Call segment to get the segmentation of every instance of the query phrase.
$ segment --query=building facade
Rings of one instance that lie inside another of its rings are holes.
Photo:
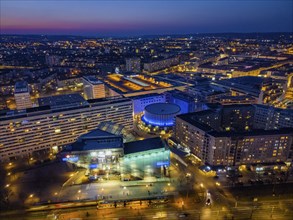
[[[177,57],[172,57],[165,59],[157,61],[150,62],[148,63],[144,63],[144,70],[148,72],[153,72],[174,66],[179,64],[179,57],[175,56]]]
[[[133,125],[133,120],[132,113],[133,109],[131,100],[126,98],[113,98],[111,99],[106,99],[88,100],[88,102],[78,106],[73,107],[73,106],[68,107],[64,106],[61,108],[52,108],[49,106],[44,106],[17,112],[13,111],[3,112],[0,116],[0,161],[11,160],[15,159],[17,156],[28,155],[41,150],[48,150],[63,146],[73,142],[82,134],[86,133],[96,128],[99,122],[107,121],[111,121],[123,126],[127,129],[132,129]]]
[[[154,94],[149,94],[137,96],[131,97],[131,98],[133,101],[133,111],[134,115],[136,115],[142,113],[147,105],[153,104],[156,103],[164,103],[166,102],[166,98],[164,94],[152,93]]]
[[[25,109],[27,108],[31,108],[32,106],[32,102],[30,98],[30,94],[29,90],[28,83],[24,81],[20,81],[22,82],[18,82],[15,84],[14,95],[15,100],[16,104],[16,108],[19,110]]]
[[[83,77],[84,95],[86,99],[92,99],[105,98],[106,96],[105,86],[103,82],[99,81],[99,80],[92,76],[86,76],[88,77]]]
[[[258,124],[254,121],[259,113],[255,113],[263,106],[239,105],[231,109],[231,106],[226,109],[226,106],[221,109],[201,111],[202,112],[179,115],[176,118],[176,122],[175,137],[179,144],[190,149],[191,152],[202,160],[202,162],[211,165],[237,166],[258,163],[290,162],[290,152],[292,151],[293,127],[287,124],[283,124],[272,128],[267,126],[267,123]]]
[[[172,103],[177,105],[180,106],[181,110],[181,112],[179,113],[183,114],[195,111],[195,98],[192,96],[184,92],[177,90],[172,90],[174,91],[169,91],[165,93],[166,95],[166,100],[168,103]]]

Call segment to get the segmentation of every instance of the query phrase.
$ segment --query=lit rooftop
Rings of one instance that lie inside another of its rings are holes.
[[[15,87],[15,93],[21,93],[28,92],[28,83],[25,81],[18,81],[20,82],[16,82]]]
[[[102,84],[102,82],[95,77],[93,76],[84,76],[83,78],[90,83],[94,85]]]
[[[118,74],[111,74],[104,78],[105,83],[111,88],[115,90],[120,93],[128,93],[142,91],[149,91],[153,90],[160,89],[168,88],[176,86],[180,86],[179,83],[171,82],[167,80],[161,80],[157,79],[159,78],[142,75],[134,75],[125,77],[125,76]]]

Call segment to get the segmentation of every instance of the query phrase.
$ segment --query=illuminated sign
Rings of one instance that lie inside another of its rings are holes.
[[[98,164],[90,164],[89,167],[89,169],[94,169],[98,168]]]
[[[158,166],[170,166],[170,162],[168,161],[160,161],[155,164]]]
[[[67,156],[66,158],[62,158],[62,161],[71,162],[77,162],[79,158],[76,156],[72,156],[74,157]]]

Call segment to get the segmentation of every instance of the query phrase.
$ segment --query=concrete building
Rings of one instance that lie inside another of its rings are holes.
[[[171,90],[173,91],[168,91],[165,93],[166,97],[166,101],[169,103],[172,103],[177,105],[180,106],[181,109],[180,113],[183,114],[195,111],[195,98],[192,96],[184,92],[177,90]]]
[[[137,96],[131,97],[131,98],[133,101],[133,111],[134,115],[136,115],[142,113],[147,105],[153,104],[156,103],[165,103],[166,101],[165,95],[164,94],[152,93],[153,94],[149,94]]]
[[[44,106],[28,109],[24,111],[2,111],[0,117],[0,161],[13,160],[19,156],[31,155],[35,152],[45,150],[58,151],[60,146],[63,146],[73,142],[82,134],[86,133],[96,128],[100,122],[111,121],[120,125],[124,126],[126,130],[131,130],[133,126],[133,118],[132,114],[133,110],[132,104],[132,100],[125,98],[109,98],[107,99],[96,99],[80,102],[66,106],[61,102],[60,108],[57,102],[51,106]]]
[[[141,70],[141,62],[140,58],[129,58],[127,59],[126,60],[126,71],[130,72],[134,72],[139,73]]]
[[[92,76],[85,76],[87,77],[83,77],[84,95],[86,99],[90,99],[105,98],[106,96],[105,86],[104,83],[97,79],[96,77]]]
[[[33,107],[32,106],[32,102],[30,96],[29,87],[27,82],[23,81],[19,82],[18,82],[15,84],[14,95],[15,100],[17,109],[20,110]]]
[[[179,57],[175,56],[177,57],[171,57],[166,59],[144,63],[144,70],[151,73],[156,71],[165,69],[179,64]]]
[[[254,115],[254,126],[255,128],[276,129],[284,127],[292,128],[293,126],[293,110],[287,109],[283,109],[275,108],[270,106],[262,105],[257,105]]]
[[[281,80],[269,78],[264,78],[252,76],[246,76],[244,77],[240,77],[223,80],[218,81],[212,83],[218,86],[228,89],[233,93],[231,94],[237,94],[237,96],[248,95],[256,99],[257,99],[257,104],[272,104],[285,93],[286,82]]]
[[[166,143],[159,137],[124,143],[122,136],[110,133],[99,129],[96,129],[79,137],[76,142],[66,147],[59,155],[62,161],[73,163],[88,170],[89,179],[102,179],[112,174],[116,175],[120,173],[122,181],[143,179],[146,177],[163,177],[167,175],[167,170],[170,165],[170,151]]]
[[[187,148],[204,163],[211,165],[238,166],[259,163],[266,163],[289,162],[292,160],[290,153],[292,149],[293,139],[293,127],[287,124],[280,125],[273,128],[268,128],[269,118],[266,123],[258,124],[255,118],[259,117],[258,108],[262,109],[262,106],[256,105],[236,105],[234,106],[225,106],[218,108],[199,112],[180,115],[176,116],[176,121],[175,138],[181,146]]]

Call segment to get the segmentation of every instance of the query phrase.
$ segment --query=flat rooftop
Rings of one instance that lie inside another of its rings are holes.
[[[79,94],[68,94],[66,95],[61,95],[38,98],[38,102],[39,106],[51,106],[51,108],[60,108],[68,106],[81,106],[88,105],[88,102]]]
[[[166,79],[160,79],[156,77],[154,77],[143,75],[136,75],[126,76],[119,74],[109,74],[111,75],[107,75],[104,79],[104,82],[112,89],[121,94],[133,93],[134,92],[148,91],[160,89],[164,89],[184,85],[177,82],[171,82],[170,80]]]
[[[28,83],[25,81],[18,81],[20,82],[16,82],[15,87],[15,93],[22,93],[27,92],[29,91],[28,87]]]
[[[152,150],[163,148],[167,147],[166,146],[163,140],[159,137],[154,137],[156,138],[151,138],[137,141],[129,142],[124,144],[124,154],[130,154],[135,153]]]
[[[122,149],[123,147],[123,141],[122,136],[115,135],[105,131],[103,131],[99,129],[96,129],[92,131],[79,137],[77,141],[72,144],[65,149],[64,152],[69,151],[81,151],[94,150],[115,149],[119,148]]]
[[[240,77],[222,80],[213,83],[219,86],[223,86],[227,88],[230,88],[245,92],[252,95],[258,96],[261,91],[262,83],[263,83],[265,79],[260,77],[250,76],[243,76],[245,77]]]
[[[246,131],[234,130],[236,131],[225,131],[221,128],[220,127],[216,128],[210,126],[206,123],[200,120],[200,116],[206,115],[212,117],[214,113],[215,114],[219,115],[218,120],[222,120],[221,117],[223,113],[224,115],[223,111],[217,111],[217,109],[212,110],[212,109],[202,111],[178,115],[176,117],[186,122],[215,137],[222,137],[253,136],[270,135],[289,134],[293,134],[293,128],[283,128],[271,130],[259,129],[253,129]],[[228,109],[235,109],[236,106],[238,109],[250,107],[257,106],[263,107],[261,105],[241,104],[239,105],[231,105],[227,106],[225,105],[221,107],[220,106],[221,110]],[[286,113],[286,110],[283,111]]]
[[[127,98],[115,97],[111,97],[113,98],[106,98],[87,100],[88,104],[76,106],[65,105],[59,108],[54,108],[48,105],[31,108],[29,108],[25,110],[4,110],[0,112],[0,121],[4,121],[16,119],[24,119],[28,117],[53,113],[71,111],[71,110],[75,110],[97,106],[103,106],[111,104],[122,103],[127,102],[132,103],[131,99]]]
[[[90,83],[94,85],[98,85],[103,83],[103,82],[99,80],[94,76],[84,76],[83,78]]]

